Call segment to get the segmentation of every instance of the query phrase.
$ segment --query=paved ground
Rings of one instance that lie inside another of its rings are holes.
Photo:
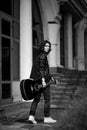
[[[63,111],[62,111],[58,109],[51,109],[51,117],[52,117],[57,120],[57,123],[51,124],[47,124],[43,123],[43,104],[42,104],[38,105],[38,106],[36,114],[36,119],[38,123],[39,124],[34,125],[30,123],[27,119],[28,119],[29,112],[28,108],[23,109],[19,111],[16,111],[16,110],[10,113],[6,113],[6,116],[0,120],[0,130],[58,130],[58,128],[60,124],[60,119],[62,113],[63,115]]]

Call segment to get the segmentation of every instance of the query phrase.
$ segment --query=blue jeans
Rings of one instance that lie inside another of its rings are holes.
[[[36,109],[38,104],[40,100],[41,94],[42,92],[43,94],[45,103],[44,101],[44,115],[45,117],[49,117],[50,115],[50,85],[45,88],[42,88],[42,89],[41,93],[37,95],[34,99],[31,105],[30,114],[31,115],[35,116]]]

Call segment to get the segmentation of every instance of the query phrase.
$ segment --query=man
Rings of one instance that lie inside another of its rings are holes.
[[[49,41],[45,40],[43,44],[41,46],[39,50],[39,54],[38,55],[35,59],[33,65],[30,77],[31,78],[35,80],[38,80],[40,84],[42,84],[43,87],[41,92],[35,97],[32,103],[29,116],[29,122],[30,120],[33,124],[37,124],[37,121],[35,119],[35,114],[37,106],[40,100],[41,94],[42,93],[43,93],[44,99],[45,100],[44,107],[44,123],[54,123],[57,121],[53,119],[50,116],[50,85],[46,86],[47,83],[51,80],[52,80],[52,79],[49,73],[49,68],[47,56],[51,50],[51,43]]]

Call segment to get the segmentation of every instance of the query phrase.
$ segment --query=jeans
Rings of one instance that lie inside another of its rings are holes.
[[[44,101],[44,115],[45,117],[49,117],[50,115],[50,85],[44,88],[42,88],[42,92],[35,97],[31,105],[30,114],[31,115],[35,116],[36,109],[39,102],[40,101],[41,93],[43,93],[45,103]]]

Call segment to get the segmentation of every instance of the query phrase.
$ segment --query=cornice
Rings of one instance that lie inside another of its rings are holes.
[[[84,17],[87,11],[87,5],[84,0],[68,0],[71,1],[72,4],[77,8],[80,13],[82,13],[82,14]]]
[[[57,0],[57,4],[65,4],[65,3],[69,4],[74,8],[79,11],[80,14],[84,17],[86,17],[87,15],[87,2],[84,0]]]

